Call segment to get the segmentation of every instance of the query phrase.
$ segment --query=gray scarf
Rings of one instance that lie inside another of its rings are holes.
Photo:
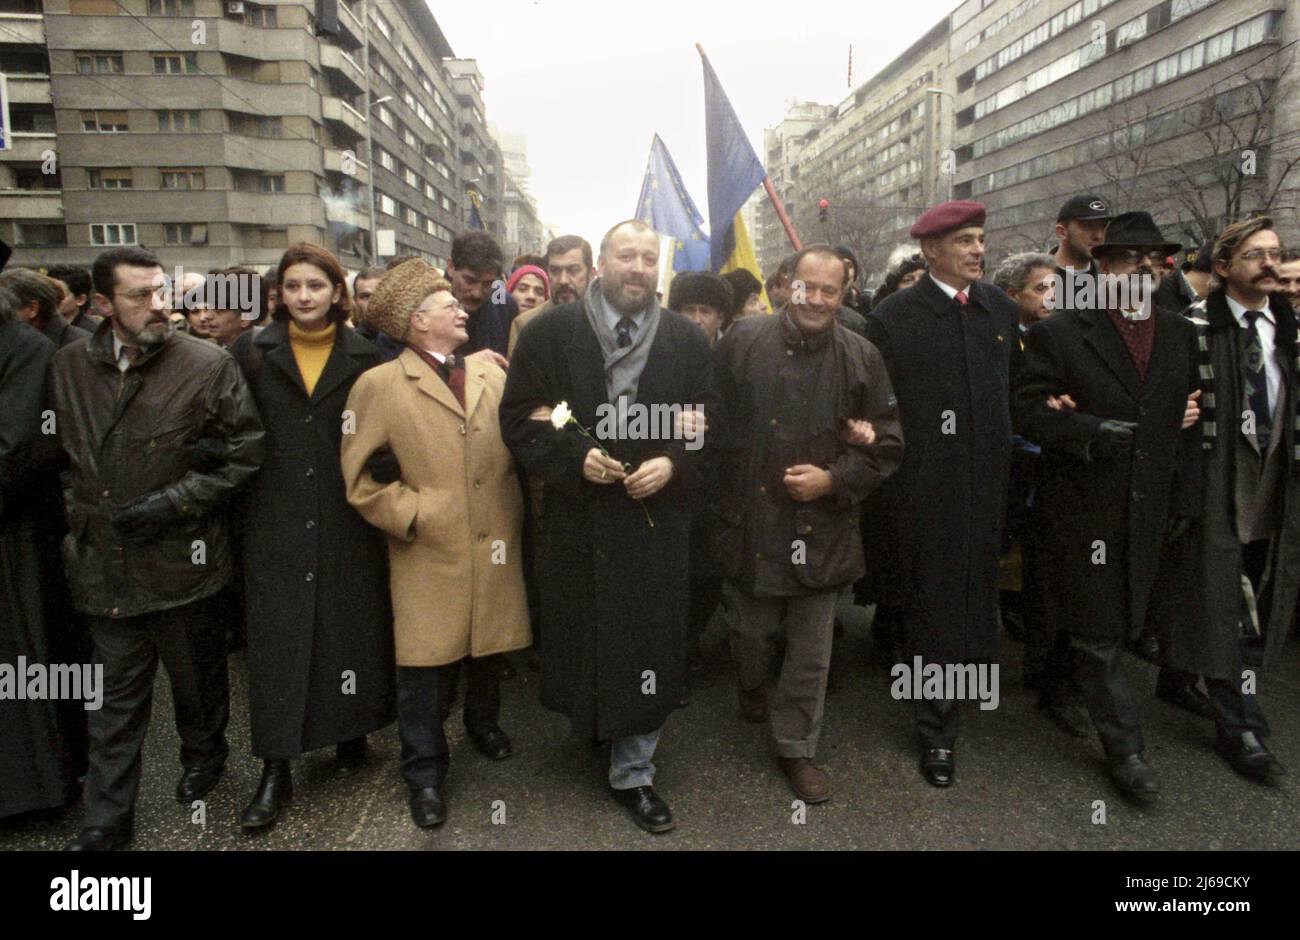
[[[607,322],[607,310],[616,320],[624,315],[612,307],[605,298],[599,280],[595,279],[589,285],[584,302],[584,308],[588,321],[597,337],[602,351],[607,391],[610,403],[616,405],[619,399],[625,396],[629,405],[636,402],[638,384],[657,330],[660,309],[657,297],[653,295],[631,345],[625,348],[619,348],[616,337]]]

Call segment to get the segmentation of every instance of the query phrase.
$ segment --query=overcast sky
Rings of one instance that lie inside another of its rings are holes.
[[[487,118],[501,130],[525,135],[532,176],[530,187],[543,221],[596,242],[609,226],[634,212],[653,134],[662,136],[699,208],[707,215],[706,167],[702,70],[693,43],[702,43],[761,160],[763,128],[780,122],[789,99],[838,104],[847,94],[848,49],[852,44],[854,87],[869,78],[958,6],[958,0],[826,0],[813,3],[704,0],[652,0],[643,4],[611,0],[482,0],[476,3],[430,5],[457,56],[477,59],[484,75]]]

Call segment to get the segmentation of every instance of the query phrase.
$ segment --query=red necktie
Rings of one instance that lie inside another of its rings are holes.
[[[967,304],[968,300],[966,293],[962,291],[958,291],[955,295],[955,299],[958,304],[964,306]]]
[[[465,370],[462,361],[453,355],[449,355],[445,363],[447,371],[447,384],[464,410],[465,407]]]
[[[139,349],[135,347],[123,345],[121,351],[122,356],[126,361],[128,368],[134,365],[139,354]]]

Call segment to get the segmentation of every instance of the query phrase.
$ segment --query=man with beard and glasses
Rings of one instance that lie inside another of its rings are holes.
[[[130,842],[157,663],[162,659],[170,680],[184,772],[175,795],[186,806],[214,788],[224,768],[229,697],[225,636],[230,607],[224,593],[234,574],[225,504],[257,471],[262,461],[264,433],[252,397],[233,358],[214,344],[173,330],[169,320],[165,277],[158,258],[142,248],[124,247],[103,252],[92,266],[97,302],[109,315],[88,340],[77,341],[56,354],[51,371],[59,440],[71,463],[64,482],[69,530],[62,552],[73,605],[88,618],[95,664],[104,667],[103,708],[89,712],[90,749],[83,831],[67,847],[74,850],[112,849]]]
[[[601,242],[599,276],[577,300],[550,307],[519,336],[501,404],[501,436],[530,475],[545,483],[542,528],[546,548],[541,569],[542,704],[570,717],[575,732],[591,740],[612,742],[608,785],[639,827],[655,833],[673,828],[672,812],[654,790],[654,754],[665,722],[686,690],[691,519],[703,496],[717,416],[709,346],[702,331],[691,321],[657,303],[659,240],[652,227],[631,219],[612,228]],[[685,411],[695,418],[703,411],[711,425],[703,438],[685,428]],[[659,420],[664,413],[677,416],[666,431]],[[639,424],[633,411],[652,416]]]

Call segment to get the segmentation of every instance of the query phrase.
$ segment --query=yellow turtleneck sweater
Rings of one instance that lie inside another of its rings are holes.
[[[296,323],[290,321],[288,326],[291,348],[308,394],[310,396],[326,364],[333,346],[336,333],[336,324],[330,323],[326,329],[310,332],[302,330]]]

